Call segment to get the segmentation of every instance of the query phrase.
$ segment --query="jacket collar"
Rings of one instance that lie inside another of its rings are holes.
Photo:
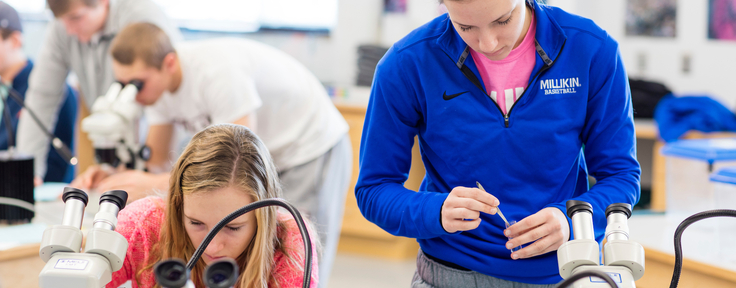
[[[26,64],[22,70],[13,78],[12,84],[11,84],[13,89],[14,88],[18,89],[24,87],[22,86],[27,86],[28,82],[28,79],[32,69],[33,69],[33,63],[29,58],[26,62]]]
[[[560,52],[567,38],[564,32],[556,21],[549,15],[550,9],[548,6],[539,4],[532,0],[527,0],[527,5],[534,8],[536,20],[536,30],[535,39],[537,43],[537,52],[544,62],[548,65],[556,59]],[[449,14],[445,14],[446,18],[443,20],[446,26],[445,31],[437,38],[437,43],[444,51],[449,56],[454,60],[457,67],[460,68],[465,64],[465,60],[469,57],[468,46],[459,35],[450,21]]]

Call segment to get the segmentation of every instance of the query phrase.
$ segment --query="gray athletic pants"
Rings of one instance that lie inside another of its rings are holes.
[[[284,198],[298,208],[300,212],[308,217],[317,229],[323,249],[319,259],[319,287],[327,287],[339,240],[346,196],[352,171],[352,149],[349,137],[347,133],[335,146],[321,156],[309,162],[280,172],[279,176],[283,189]]]
[[[556,284],[544,285],[538,285],[515,282],[500,279],[473,271],[464,271],[446,266],[426,257],[424,253],[420,250],[417,257],[417,269],[413,277],[411,285],[412,288],[494,288],[554,288]]]

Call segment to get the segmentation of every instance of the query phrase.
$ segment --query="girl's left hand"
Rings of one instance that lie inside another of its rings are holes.
[[[513,238],[506,243],[506,248],[510,249],[520,245],[524,245],[524,248],[511,254],[512,259],[517,259],[528,258],[540,255],[557,250],[561,245],[569,240],[570,233],[567,219],[564,213],[559,209],[552,207],[547,207],[534,214],[523,219],[505,230],[504,233],[508,238]]]

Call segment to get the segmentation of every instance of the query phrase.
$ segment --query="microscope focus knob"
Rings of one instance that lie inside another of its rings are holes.
[[[150,160],[151,156],[151,152],[152,154],[150,147],[146,145],[145,145],[143,146],[142,146],[139,152],[139,155],[138,155],[143,161],[147,161]]]

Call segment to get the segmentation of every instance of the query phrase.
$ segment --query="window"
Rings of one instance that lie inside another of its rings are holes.
[[[10,6],[17,10],[23,20],[31,20],[48,19],[49,15],[51,14],[50,11],[46,11],[46,0],[3,0]]]
[[[195,30],[231,32],[252,32],[263,28],[270,29],[307,30],[330,31],[337,22],[337,0],[191,0],[151,0],[161,6],[168,15],[182,28]],[[6,2],[18,10],[24,19],[43,17],[48,17],[45,8],[45,0],[6,0]]]

